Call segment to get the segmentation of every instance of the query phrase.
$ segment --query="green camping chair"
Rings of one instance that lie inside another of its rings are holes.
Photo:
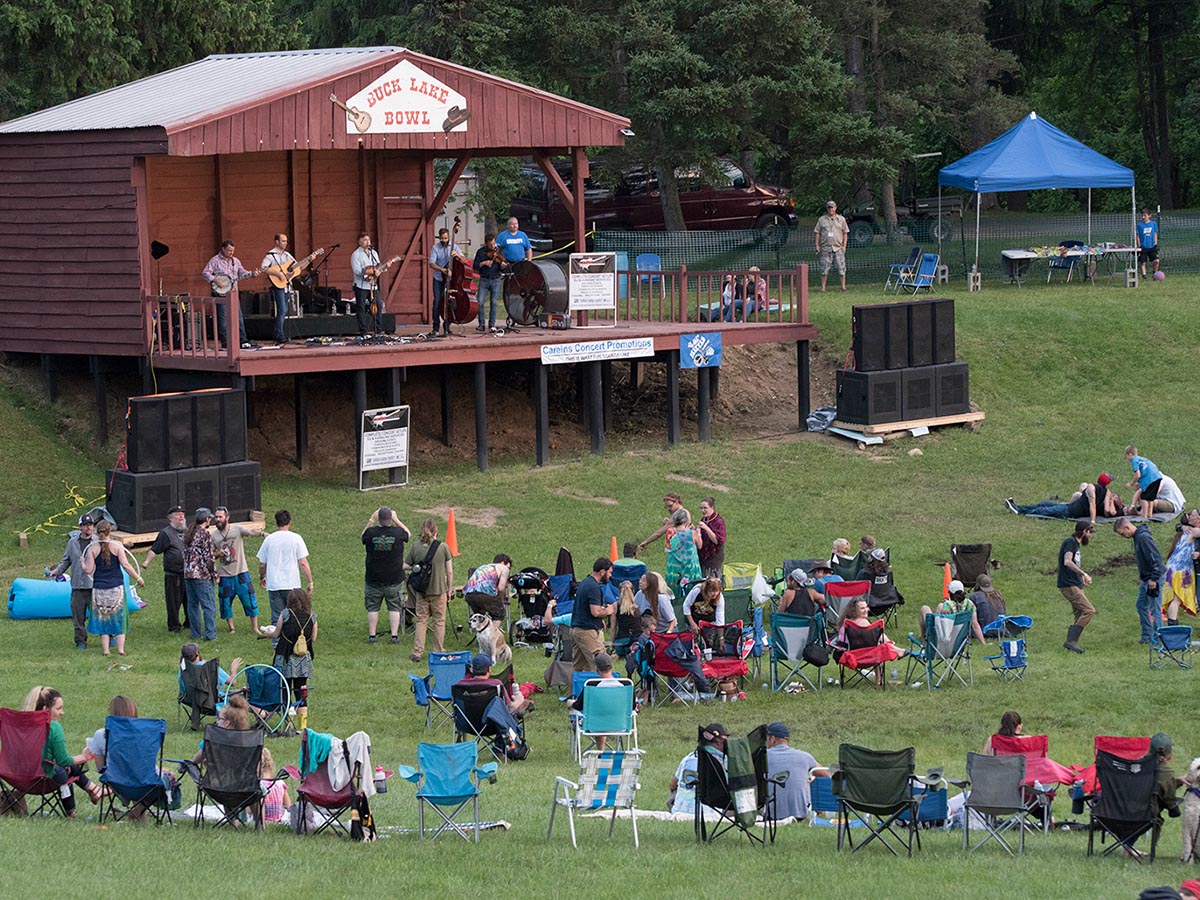
[[[885,835],[890,834],[911,856],[914,844],[920,850],[920,838],[917,826],[919,804],[912,791],[915,768],[915,748],[893,751],[879,751],[843,743],[839,748],[838,765],[832,773],[834,792],[838,799],[840,813],[837,828],[837,846],[840,851],[846,843],[855,853],[877,838],[893,855],[899,855]],[[853,842],[852,820],[860,822],[870,833],[857,847]]]
[[[934,613],[926,615],[924,639],[920,639],[909,633],[910,648],[905,683],[915,684],[914,678],[919,679],[923,676],[929,690],[939,689],[953,677],[965,686],[974,684],[969,650],[973,612],[968,609],[951,615]],[[963,677],[962,670],[965,662],[967,678]]]
[[[702,726],[698,729],[697,748],[697,769],[695,775],[695,830],[697,842],[711,843],[724,834],[737,828],[753,846],[765,846],[766,842],[774,843],[776,828],[774,811],[776,786],[786,782],[787,773],[781,773],[773,779],[769,778],[766,752],[766,726],[762,725],[745,737],[727,737],[724,754],[715,753],[706,748]],[[761,811],[762,817],[762,834],[755,832]],[[715,810],[717,822],[710,824],[708,819]]]

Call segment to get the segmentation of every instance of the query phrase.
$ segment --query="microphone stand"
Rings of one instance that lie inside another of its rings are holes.
[[[318,283],[323,297],[327,300],[329,299],[328,286],[328,270],[325,268],[336,250],[341,246],[340,243],[333,245],[325,255],[325,258],[313,268],[318,277]],[[332,304],[334,313],[336,314],[336,304]]]

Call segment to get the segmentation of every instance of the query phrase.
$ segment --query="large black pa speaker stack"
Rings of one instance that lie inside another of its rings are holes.
[[[131,472],[140,473],[218,465],[244,461],[247,455],[246,413],[245,392],[239,389],[215,389],[129,398],[127,461]]]
[[[837,420],[851,424],[872,425],[939,417],[969,412],[968,369],[966,362],[956,362],[954,300],[936,298],[903,302],[853,306],[852,313],[852,345],[855,368],[837,371]]]
[[[197,508],[206,507],[212,509],[220,505],[228,507],[231,521],[246,521],[251,511],[261,510],[261,475],[259,462],[246,461],[208,467],[198,467],[176,471],[140,473],[112,470],[107,471],[106,508],[121,530],[133,533],[155,532],[167,525],[167,510],[176,505],[183,506],[189,519]]]

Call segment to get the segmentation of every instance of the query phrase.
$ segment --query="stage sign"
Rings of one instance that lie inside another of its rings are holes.
[[[545,365],[564,363],[578,363],[654,356],[654,339],[650,337],[633,338],[586,342],[569,342],[541,345],[541,362]]]
[[[410,409],[408,405],[363,411],[360,430],[359,486],[361,490],[407,484],[409,460],[409,431]],[[391,470],[393,474],[388,484],[367,486],[366,474],[381,470]]]
[[[615,310],[617,281],[616,274],[616,253],[571,253],[569,259],[569,308],[571,312],[590,310]]]
[[[720,332],[714,333],[686,334],[680,336],[680,368],[689,369],[711,367],[719,367],[722,362],[722,336]]]
[[[344,101],[331,94],[330,100],[345,111],[347,134],[466,132],[469,114],[464,96],[428,75],[408,60],[403,60],[365,88]]]

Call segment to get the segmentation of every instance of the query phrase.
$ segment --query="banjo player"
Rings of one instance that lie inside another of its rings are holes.
[[[202,271],[202,277],[209,283],[212,298],[230,296],[230,305],[238,310],[238,331],[241,349],[253,349],[258,345],[248,340],[237,283],[242,279],[257,276],[261,270],[250,271],[246,269],[235,255],[235,242],[227,239],[221,242],[219,252],[210,259]],[[218,336],[219,343],[224,347],[228,347],[226,321],[226,304],[216,303],[216,309]]]

